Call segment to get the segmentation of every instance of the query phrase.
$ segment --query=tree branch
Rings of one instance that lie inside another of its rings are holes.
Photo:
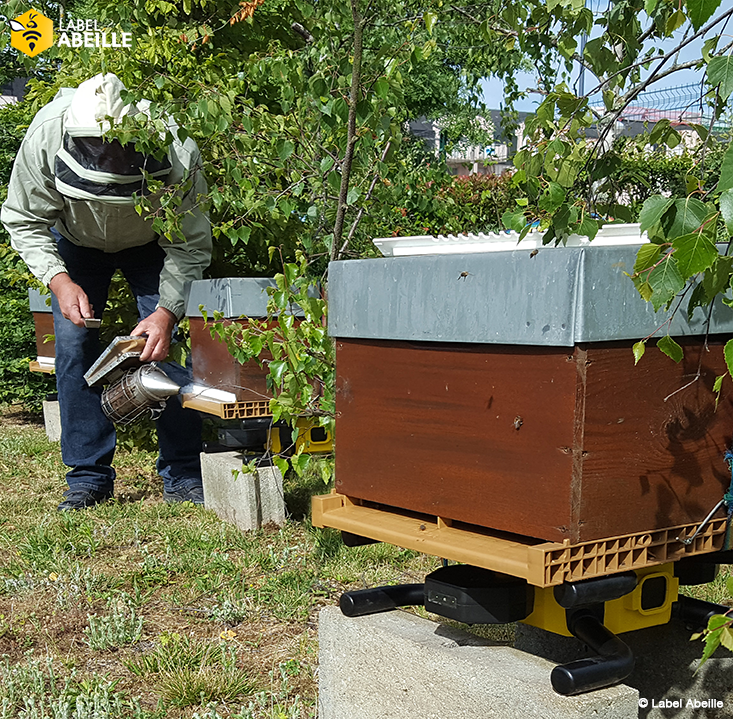
[[[339,259],[346,249],[353,237],[365,211],[366,204],[370,199],[380,175],[379,172],[375,172],[367,193],[348,234],[347,238],[339,250],[336,259]],[[380,162],[384,162],[391,146],[391,141],[388,141],[380,158]]]
[[[347,200],[355,147],[358,138],[356,132],[356,108],[359,97],[359,88],[361,77],[361,66],[363,51],[363,37],[365,21],[359,10],[358,0],[351,0],[352,15],[354,23],[354,41],[352,71],[352,78],[349,101],[349,108],[347,128],[347,144],[341,168],[341,182],[331,250],[331,261],[336,260],[338,253],[338,248],[342,237],[347,207]]]

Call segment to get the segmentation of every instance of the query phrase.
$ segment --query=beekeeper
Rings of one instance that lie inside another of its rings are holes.
[[[206,190],[198,148],[193,140],[173,141],[162,160],[136,152],[134,145],[104,138],[111,125],[126,115],[148,114],[149,102],[126,105],[120,97],[125,85],[113,74],[100,74],[82,83],[77,89],[63,89],[34,117],[16,157],[0,219],[11,236],[11,242],[36,277],[51,289],[56,342],[56,371],[62,430],[62,458],[68,468],[68,488],[58,510],[74,510],[89,507],[112,498],[115,472],[112,466],[116,440],[114,427],[101,410],[99,389],[88,388],[83,376],[100,354],[98,330],[85,328],[84,318],[101,317],[113,273],[119,269],[124,274],[136,299],[140,321],[130,334],[147,336],[142,361],[161,361],[167,356],[173,328],[184,312],[184,285],[201,277],[211,257],[211,234],[208,220],[198,207],[198,199]],[[201,422],[199,415],[173,399],[157,422],[159,449],[157,470],[164,480],[164,499],[169,502],[190,501],[203,505],[200,464]],[[170,186],[190,177],[191,186],[180,202],[181,228],[186,241],[169,240],[156,234],[150,222],[136,213],[135,196],[148,194],[144,172]],[[163,366],[174,381],[185,385],[185,369],[171,363]]]

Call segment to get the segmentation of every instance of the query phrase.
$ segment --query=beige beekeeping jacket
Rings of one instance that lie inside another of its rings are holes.
[[[15,161],[8,189],[8,196],[0,213],[0,219],[10,235],[11,243],[37,278],[47,285],[55,275],[67,271],[49,229],[53,227],[63,236],[77,245],[112,252],[146,244],[157,239],[165,252],[164,266],[160,277],[160,306],[168,309],[180,319],[184,313],[184,294],[187,283],[200,278],[211,258],[211,233],[208,219],[196,206],[198,196],[206,193],[207,187],[200,168],[200,155],[194,140],[188,139],[183,143],[176,140],[170,149],[169,156],[172,168],[165,183],[172,184],[182,181],[186,171],[192,173],[193,187],[182,199],[180,210],[182,214],[181,228],[186,240],[170,240],[158,236],[153,230],[151,222],[138,215],[134,206],[87,199],[76,199],[60,194],[55,183],[54,162],[64,137],[64,115],[74,93],[74,89],[62,89],[52,101],[38,112],[27,131]]]

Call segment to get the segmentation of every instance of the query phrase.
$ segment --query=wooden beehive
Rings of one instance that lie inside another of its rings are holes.
[[[271,396],[266,383],[268,368],[262,367],[254,360],[244,363],[237,362],[228,351],[226,344],[211,336],[210,327],[215,312],[221,313],[227,325],[234,323],[245,326],[249,318],[262,319],[267,317],[268,287],[274,286],[274,280],[266,278],[223,278],[192,282],[187,301],[187,315],[190,325],[192,365],[194,381],[208,387],[233,394],[232,400],[238,402],[256,402],[269,401]]]
[[[733,389],[726,379],[717,412],[711,385],[726,371],[721,349],[726,336],[712,337],[706,351],[701,338],[703,318],[675,317],[671,329],[685,349],[684,361],[677,365],[651,345],[636,368],[630,346],[665,321],[638,297],[624,272],[632,268],[637,247],[551,248],[530,259],[528,252],[392,258],[331,264],[329,289],[331,332],[337,339],[336,491],[355,499],[541,540],[581,542],[699,522],[723,496],[731,477],[722,456],[733,440]],[[726,307],[715,305],[713,332],[733,331]]]
[[[51,306],[45,303],[49,295],[43,295],[35,289],[28,290],[30,308],[34,321],[36,350],[37,358],[29,364],[31,371],[48,373],[53,372],[55,359],[54,322]],[[45,341],[49,334],[52,338],[49,341]]]

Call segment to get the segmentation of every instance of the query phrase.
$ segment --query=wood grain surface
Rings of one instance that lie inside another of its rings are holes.
[[[255,360],[242,364],[238,363],[230,354],[225,343],[211,337],[209,328],[205,326],[203,318],[191,317],[190,322],[191,350],[193,375],[195,380],[210,387],[234,393],[238,401],[260,401],[273,397],[267,388],[266,380],[269,369],[260,367]],[[232,320],[223,320],[224,325],[232,324]]]
[[[716,377],[726,372],[721,341],[711,341],[707,352],[697,340],[680,341],[684,348],[684,360],[678,365],[651,346],[635,368],[629,345],[591,346],[587,348],[587,374],[585,415],[576,419],[584,428],[582,451],[582,485],[575,518],[579,539],[588,539],[672,526],[701,521],[722,497],[732,479],[723,457],[733,438],[733,396],[730,379],[726,379],[717,411],[712,386]],[[696,377],[699,365],[701,376],[685,389],[680,389]]]
[[[699,341],[685,341],[685,360],[678,366],[652,346],[635,368],[630,343],[605,343],[567,349],[337,339],[336,490],[348,496],[549,541],[587,541],[700,521],[721,497],[731,478],[722,457],[733,436],[733,400],[728,379],[716,413],[712,382],[725,371],[720,343],[714,341],[703,355],[700,376],[689,388],[673,394],[696,375],[701,349]]]
[[[44,342],[44,338],[48,335],[54,335],[54,324],[52,312],[33,312],[35,328],[36,351],[38,356],[49,357],[55,357],[55,341]]]
[[[561,541],[570,535],[573,422],[576,397],[576,365],[566,350],[534,348],[520,351],[493,346],[488,353],[483,345],[450,345],[385,341],[337,340],[337,364],[336,489],[343,494],[394,506],[535,537]]]

